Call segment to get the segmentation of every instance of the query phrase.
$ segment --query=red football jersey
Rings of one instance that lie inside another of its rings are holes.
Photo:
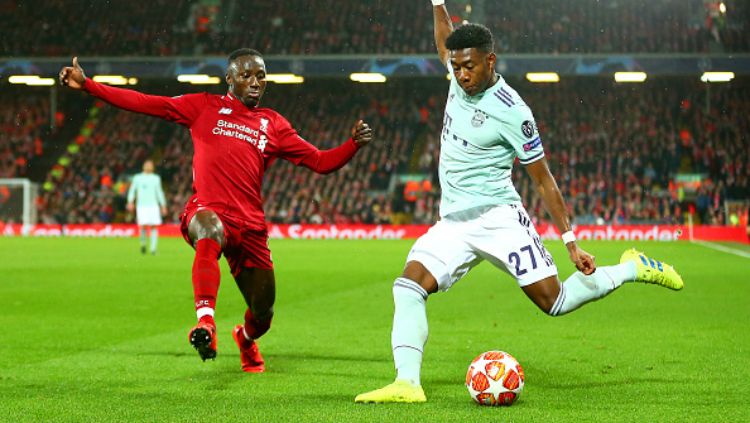
[[[206,93],[190,94],[174,97],[155,96],[96,83],[89,78],[85,80],[84,89],[93,95],[122,109],[142,113],[172,121],[189,128],[194,146],[193,169],[193,196],[189,201],[196,202],[199,207],[207,207],[222,215],[237,219],[256,229],[265,228],[261,189],[264,172],[275,159],[280,157],[298,165],[302,165],[320,173],[328,173],[341,167],[351,159],[358,149],[357,143],[350,139],[337,148],[321,151],[303,139],[284,117],[272,109],[259,107],[249,108],[229,93],[221,96]]]

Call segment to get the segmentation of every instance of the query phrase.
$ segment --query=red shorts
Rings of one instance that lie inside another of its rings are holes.
[[[255,228],[251,228],[233,218],[216,213],[224,227],[225,245],[223,249],[223,253],[230,267],[233,276],[237,277],[243,268],[273,269],[270,250],[268,246],[268,234],[266,229],[259,230]],[[187,243],[193,246],[189,236],[188,226],[195,213],[201,210],[212,210],[206,207],[199,207],[192,202],[189,202],[180,218],[181,223],[180,227],[183,237]]]

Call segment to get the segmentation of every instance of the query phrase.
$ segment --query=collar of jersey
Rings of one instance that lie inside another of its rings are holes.
[[[459,91],[463,99],[470,102],[478,102],[483,98],[485,94],[494,90],[501,86],[501,81],[503,81],[503,77],[499,74],[495,73],[498,77],[498,80],[492,85],[483,91],[473,96],[469,96],[459,85]]]
[[[251,108],[248,107],[238,99],[234,97],[234,95],[229,91],[228,90],[225,96],[229,99],[233,106],[240,107],[246,110],[252,111],[253,110],[257,108],[258,108],[258,106]]]

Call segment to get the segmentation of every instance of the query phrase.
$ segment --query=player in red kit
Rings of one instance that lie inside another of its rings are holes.
[[[365,122],[357,121],[351,131],[351,138],[336,148],[321,151],[300,137],[287,120],[274,110],[258,107],[266,85],[266,68],[261,53],[251,49],[239,49],[229,55],[226,76],[229,91],[222,96],[204,93],[167,97],[142,94],[136,91],[106,86],[87,78],[75,57],[71,66],[62,68],[59,77],[62,85],[87,92],[119,108],[166,119],[189,128],[194,145],[193,168],[193,196],[189,199],[181,216],[181,227],[184,238],[195,249],[192,276],[198,324],[189,331],[189,340],[203,360],[215,358],[217,349],[214,313],[220,280],[218,259],[223,253],[248,307],[243,323],[234,328],[232,335],[240,350],[242,369],[247,372],[263,372],[266,366],[255,341],[270,329],[275,298],[275,280],[262,204],[261,187],[264,172],[277,157],[320,173],[330,173],[344,166],[360,148],[372,141],[372,131]]]

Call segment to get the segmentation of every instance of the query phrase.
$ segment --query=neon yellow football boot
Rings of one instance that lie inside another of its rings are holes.
[[[382,388],[358,395],[355,399],[355,403],[419,403],[426,402],[426,397],[422,388],[418,385],[413,385],[410,381],[398,380]]]
[[[659,285],[674,290],[680,290],[684,287],[684,283],[680,275],[675,271],[673,267],[667,264],[651,258],[632,248],[623,253],[620,259],[620,264],[631,261],[635,263],[637,271],[636,281],[646,283]]]

